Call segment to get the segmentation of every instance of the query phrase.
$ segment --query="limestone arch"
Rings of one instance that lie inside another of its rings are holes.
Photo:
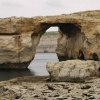
[[[33,34],[33,38],[35,37],[35,40],[33,39],[34,47],[32,48],[36,48],[36,47],[39,43],[41,37],[46,31],[48,29],[51,27],[58,27],[59,37],[57,43],[58,41],[57,46],[57,47],[55,51],[58,57],[59,61],[63,61],[71,59],[84,59],[84,50],[83,52],[82,47],[81,45],[83,44],[83,40],[84,34],[81,29],[82,28],[79,24],[75,23],[53,23],[51,24],[47,23],[43,23],[42,22],[41,27],[37,35],[35,34]]]

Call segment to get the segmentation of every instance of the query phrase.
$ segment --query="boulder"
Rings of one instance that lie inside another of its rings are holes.
[[[89,79],[91,79],[91,77],[99,77],[100,75],[100,62],[98,61],[89,60],[85,61],[81,60],[66,60],[68,61],[56,62],[48,62],[46,66],[47,71],[49,72],[51,81],[77,81],[75,82],[80,81],[85,81]]]

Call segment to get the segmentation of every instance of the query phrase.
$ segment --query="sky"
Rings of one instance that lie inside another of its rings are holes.
[[[67,14],[75,12],[90,10],[99,10],[100,8],[100,0],[0,0],[0,18],[2,18],[14,16],[20,17],[21,16],[28,17],[41,16],[54,15]]]

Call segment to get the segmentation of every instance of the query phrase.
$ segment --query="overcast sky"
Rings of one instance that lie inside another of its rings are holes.
[[[19,17],[21,16],[28,17],[38,16],[53,15],[66,14],[76,12],[88,10],[95,10],[100,9],[100,0],[0,0],[0,18],[8,17],[12,16],[16,16]]]

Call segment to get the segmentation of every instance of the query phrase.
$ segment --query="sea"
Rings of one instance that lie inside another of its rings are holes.
[[[58,61],[56,53],[36,53],[34,60],[31,62],[27,69],[16,69],[18,70],[14,69],[5,69],[7,70],[4,69],[0,70],[0,81],[3,81],[11,79],[18,77],[29,76],[45,76],[49,75],[49,74],[46,69],[46,63],[49,62],[55,61],[54,62]]]

